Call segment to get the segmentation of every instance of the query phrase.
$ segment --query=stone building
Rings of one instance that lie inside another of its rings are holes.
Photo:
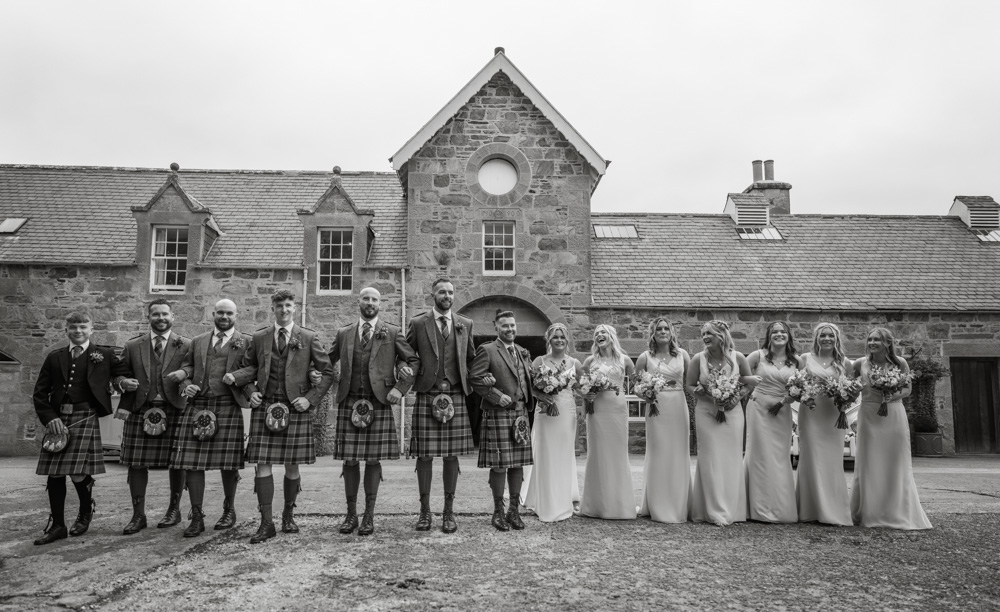
[[[956,197],[945,216],[797,215],[792,212],[789,184],[773,180],[773,162],[753,162],[753,183],[741,193],[720,194],[721,214],[613,214],[592,212],[591,197],[609,165],[498,49],[488,64],[390,159],[395,172],[283,172],[71,167],[0,165],[0,455],[36,453],[40,437],[29,394],[44,354],[64,341],[63,316],[72,308],[87,307],[96,318],[96,342],[118,345],[146,328],[143,305],[156,296],[173,300],[178,332],[190,336],[209,329],[212,304],[223,295],[238,303],[241,330],[250,331],[270,321],[269,294],[279,287],[293,288],[300,299],[301,322],[327,338],[357,316],[356,297],[362,286],[375,285],[384,295],[383,317],[400,324],[430,306],[430,281],[445,274],[456,281],[458,309],[475,320],[476,342],[492,339],[492,315],[498,307],[517,311],[520,341],[536,354],[544,349],[543,330],[556,321],[569,325],[580,353],[588,352],[593,326],[607,321],[617,328],[628,353],[635,358],[645,347],[647,321],[662,314],[674,321],[687,349],[697,351],[699,324],[713,318],[730,320],[740,351],[753,350],[770,319],[789,320],[800,344],[807,344],[817,321],[834,321],[846,332],[850,356],[860,356],[869,327],[888,326],[907,347],[919,347],[952,366],[952,378],[938,386],[938,408],[947,452],[1000,452],[1000,276],[1000,206],[989,197]],[[641,418],[633,428],[641,444]]]

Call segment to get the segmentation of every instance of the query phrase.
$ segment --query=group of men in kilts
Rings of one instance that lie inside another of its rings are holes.
[[[523,465],[531,465],[530,441],[514,436],[517,418],[527,416],[530,388],[528,352],[514,343],[516,328],[513,312],[499,312],[495,320],[498,339],[474,349],[472,320],[453,312],[454,285],[445,277],[432,283],[434,308],[413,318],[404,337],[399,327],[379,319],[381,296],[374,287],[359,293],[359,320],[338,330],[329,353],[324,351],[315,332],[294,324],[295,295],[284,289],[271,295],[274,323],[249,335],[236,332],[237,308],[228,298],[214,305],[214,329],[190,340],[172,332],[173,315],[168,301],[157,298],[146,307],[150,331],[128,341],[120,357],[112,348],[91,344],[92,322],[85,312],[70,313],[65,322],[69,345],[52,351],[43,362],[33,397],[36,412],[47,430],[36,473],[46,475],[51,517],[38,545],[86,532],[93,516],[92,475],[104,473],[98,418],[110,414],[112,384],[123,393],[116,416],[125,420],[121,460],[126,466],[134,514],[122,532],[130,535],[146,528],[145,501],[149,467],[169,468],[170,499],[159,528],[181,522],[180,503],[184,487],[189,491],[191,510],[185,538],[203,533],[205,470],[220,470],[224,489],[223,514],[214,529],[226,529],[236,524],[234,498],[243,462],[256,463],[255,490],[262,519],[250,543],[260,543],[276,536],[272,512],[274,492],[272,464],[284,464],[282,532],[298,533],[293,512],[301,481],[298,465],[316,462],[312,423],[315,409],[334,381],[334,362],[342,364],[337,393],[338,410],[333,457],[342,461],[348,510],[339,532],[367,535],[374,531],[374,509],[381,477],[381,460],[398,459],[401,451],[391,410],[412,387],[416,393],[410,451],[415,455],[420,504],[417,531],[432,529],[430,503],[433,457],[443,457],[445,503],[441,529],[448,534],[458,529],[453,507],[459,471],[457,456],[474,451],[465,398],[474,390],[484,398],[479,467],[489,469],[495,505],[493,524],[499,530],[524,529],[517,511]],[[81,501],[79,515],[68,531],[64,519],[66,476],[70,475]],[[359,523],[356,506],[364,460],[365,508]],[[244,451],[242,408],[251,408],[250,436]],[[504,479],[510,488],[510,509],[503,513]]]

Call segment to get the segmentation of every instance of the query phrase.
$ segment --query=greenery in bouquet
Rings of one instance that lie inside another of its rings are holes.
[[[592,370],[583,374],[580,378],[576,387],[581,394],[584,395],[606,391],[614,391],[616,395],[620,395],[620,387],[610,380],[610,378],[603,372]],[[593,400],[584,400],[586,414],[594,414],[594,409]]]
[[[575,371],[571,369],[565,369],[565,360],[558,368],[545,363],[530,367],[530,375],[533,389],[550,396],[554,396],[563,390],[571,388],[575,380]],[[538,403],[543,405],[544,413],[549,416],[559,416],[559,411],[554,401],[538,399]]]

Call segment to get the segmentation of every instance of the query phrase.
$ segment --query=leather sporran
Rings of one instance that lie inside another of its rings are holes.
[[[47,433],[43,436],[42,443],[42,447],[46,452],[55,453],[60,453],[66,448],[69,438],[68,432],[64,434]]]
[[[528,443],[530,439],[530,424],[526,416],[518,416],[513,422],[511,430],[513,441],[518,445],[524,445]]]
[[[167,430],[167,417],[163,409],[155,407],[146,410],[143,416],[143,430],[147,435],[155,437],[160,436]]]
[[[432,413],[435,419],[443,424],[449,422],[454,416],[455,412],[453,399],[447,394],[443,393],[436,396],[432,399]]]
[[[374,407],[372,403],[365,399],[357,399],[352,406],[351,422],[356,428],[361,429],[367,428],[373,420],[374,414]]]
[[[203,409],[198,411],[193,418],[193,434],[194,438],[200,441],[211,439],[217,432],[217,417],[212,411]]]
[[[285,404],[280,402],[276,402],[266,407],[266,411],[265,424],[270,431],[275,432],[282,432],[288,428],[290,417],[289,407]]]

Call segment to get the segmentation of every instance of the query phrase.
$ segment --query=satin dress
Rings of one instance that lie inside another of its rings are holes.
[[[580,513],[586,516],[608,519],[636,519],[636,508],[628,452],[628,410],[624,388],[624,358],[617,363],[611,363],[601,358],[595,358],[590,367],[605,374],[623,390],[617,396],[614,391],[605,391],[598,394],[594,402],[594,414],[587,415],[587,436],[588,448]]]
[[[647,352],[647,370],[675,382],[676,387],[657,393],[658,416],[645,416],[646,444],[644,466],[644,491],[639,515],[650,516],[653,521],[668,523],[683,523],[688,520],[690,492],[691,488],[689,415],[684,392],[684,356],[680,354],[667,360],[659,360]]]

